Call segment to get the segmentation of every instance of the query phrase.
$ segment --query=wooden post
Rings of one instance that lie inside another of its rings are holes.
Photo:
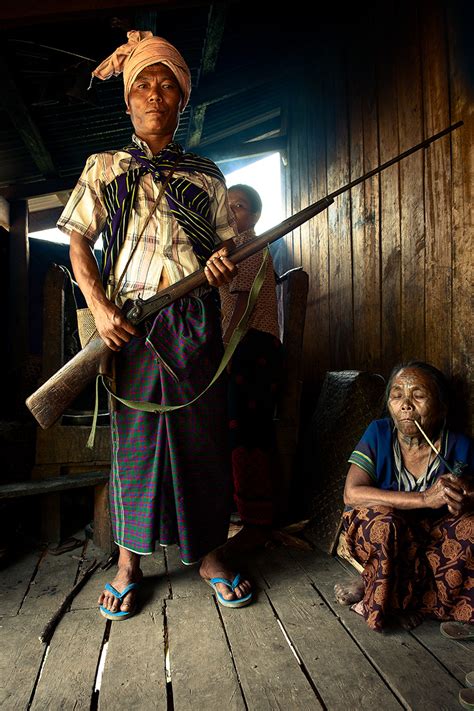
[[[284,307],[284,320],[283,343],[285,355],[285,368],[281,385],[281,391],[277,410],[276,429],[278,473],[275,483],[275,505],[277,519],[283,519],[288,511],[290,490],[295,465],[299,433],[300,417],[300,408],[302,385],[302,349],[309,279],[307,273],[303,271],[295,271],[290,273],[286,285],[286,295]]]
[[[24,410],[26,366],[29,350],[28,315],[29,296],[28,288],[29,251],[28,238],[28,208],[26,200],[11,201],[10,208],[9,263],[8,337],[9,371],[8,385],[15,414]]]

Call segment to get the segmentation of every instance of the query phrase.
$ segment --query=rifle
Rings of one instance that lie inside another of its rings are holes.
[[[76,355],[38,389],[26,399],[26,405],[42,428],[46,429],[56,422],[65,410],[88,384],[100,373],[104,373],[109,358],[112,352],[98,334]],[[229,252],[228,257],[235,265],[273,243],[330,206],[338,196],[415,152],[422,149],[461,126],[464,122],[460,121],[414,146],[309,206],[241,246]],[[207,282],[203,268],[195,272],[148,299],[144,300],[139,297],[133,301],[129,300],[122,307],[123,315],[134,325],[138,325],[153,314]]]

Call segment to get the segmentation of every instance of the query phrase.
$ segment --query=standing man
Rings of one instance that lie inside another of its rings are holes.
[[[98,333],[115,354],[115,391],[120,398],[178,405],[191,401],[202,392],[217,370],[222,351],[218,310],[212,289],[232,280],[237,269],[226,257],[228,247],[215,248],[234,236],[233,219],[229,210],[224,179],[214,162],[186,152],[172,140],[192,87],[189,69],[176,47],[149,32],[131,31],[127,43],[121,46],[92,73],[102,80],[123,72],[125,105],[135,130],[130,147],[90,156],[57,226],[70,236],[70,254],[75,277],[94,316]],[[250,583],[227,568],[214,549],[226,541],[231,503],[231,478],[226,455],[225,383],[219,381],[193,405],[165,414],[152,414],[114,404],[111,414],[112,460],[110,487],[112,526],[119,553],[117,574],[98,599],[103,616],[117,620],[128,618],[135,610],[137,589],[141,579],[140,556],[153,553],[156,541],[162,545],[178,544],[183,564],[201,561],[200,572],[233,607],[251,601]],[[130,324],[119,310],[127,298],[149,297],[195,271],[203,265],[209,286],[198,289],[159,312],[141,331]],[[102,275],[93,256],[93,244],[101,234],[104,240]]]

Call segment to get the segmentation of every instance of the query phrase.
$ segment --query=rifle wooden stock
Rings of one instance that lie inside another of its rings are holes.
[[[79,394],[103,369],[104,362],[112,352],[99,336],[94,339],[26,400],[26,404],[42,428],[46,429],[52,425]],[[328,207],[336,197],[422,148],[427,148],[430,144],[461,126],[463,122],[459,121],[386,162],[320,200],[288,218],[281,223],[229,253],[230,260],[236,264],[259,251],[288,233]],[[204,271],[200,269],[147,300],[137,299],[124,305],[123,313],[130,322],[136,325],[169,304],[207,282]]]
[[[108,358],[113,352],[98,335],[90,341],[87,345],[50,378],[37,390],[27,398],[26,404],[41,427],[46,429],[56,422],[61,415],[80,393],[103,369]]]

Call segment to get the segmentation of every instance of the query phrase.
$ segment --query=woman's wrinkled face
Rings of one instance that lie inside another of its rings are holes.
[[[416,368],[404,368],[397,373],[392,381],[388,399],[388,409],[398,431],[406,437],[420,436],[420,432],[414,421],[417,421],[429,436],[434,434],[445,413],[440,401],[436,384],[428,373]]]

